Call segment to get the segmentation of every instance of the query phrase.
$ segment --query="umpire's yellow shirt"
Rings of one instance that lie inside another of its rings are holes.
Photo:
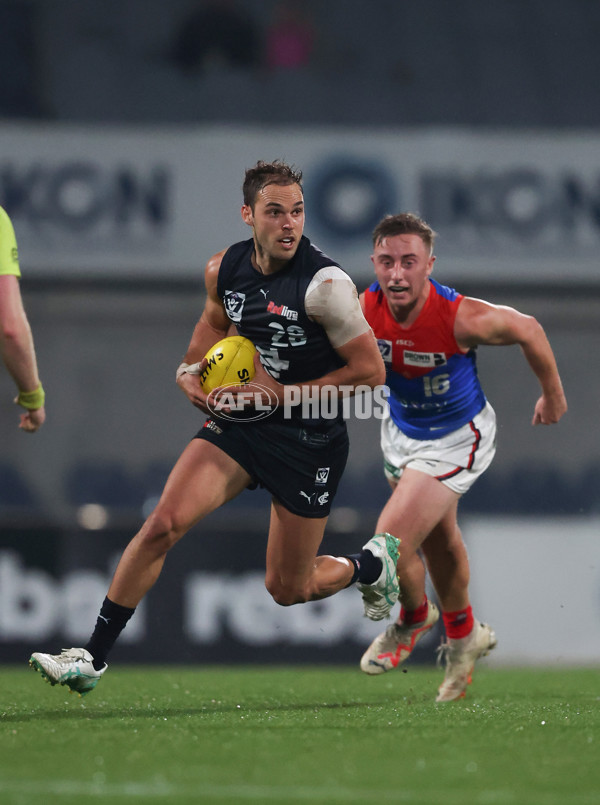
[[[12,223],[8,215],[4,209],[0,206],[0,275],[10,275],[21,276],[20,270],[16,237]]]

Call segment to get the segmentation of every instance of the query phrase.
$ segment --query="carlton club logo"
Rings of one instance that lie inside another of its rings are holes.
[[[279,402],[275,393],[270,389],[258,383],[252,382],[252,389],[239,390],[239,385],[231,384],[214,391],[208,396],[207,405],[214,418],[239,422],[251,422],[266,418],[271,415],[277,410]]]

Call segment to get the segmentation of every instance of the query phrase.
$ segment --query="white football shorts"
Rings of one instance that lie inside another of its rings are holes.
[[[436,478],[458,494],[464,494],[488,467],[493,459],[496,451],[496,415],[489,401],[471,422],[444,436],[433,440],[420,440],[408,437],[397,427],[388,414],[382,421],[381,430],[381,445],[383,453],[385,474],[389,481],[398,480],[406,467],[423,472]]]

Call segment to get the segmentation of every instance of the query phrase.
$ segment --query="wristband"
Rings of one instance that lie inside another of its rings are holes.
[[[36,410],[43,407],[45,402],[45,393],[41,381],[39,385],[36,389],[29,391],[20,391],[15,401],[20,406],[28,410]]]

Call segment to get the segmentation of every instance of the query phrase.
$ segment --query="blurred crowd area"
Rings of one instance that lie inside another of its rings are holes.
[[[595,0],[497,0],[423,0],[417,4],[403,0],[304,0],[298,3],[281,0],[0,0],[0,117],[139,124],[219,122],[243,123],[332,124],[379,126],[445,125],[536,127],[586,127],[600,124],[600,106],[597,102],[597,77],[600,72],[600,4]]]

